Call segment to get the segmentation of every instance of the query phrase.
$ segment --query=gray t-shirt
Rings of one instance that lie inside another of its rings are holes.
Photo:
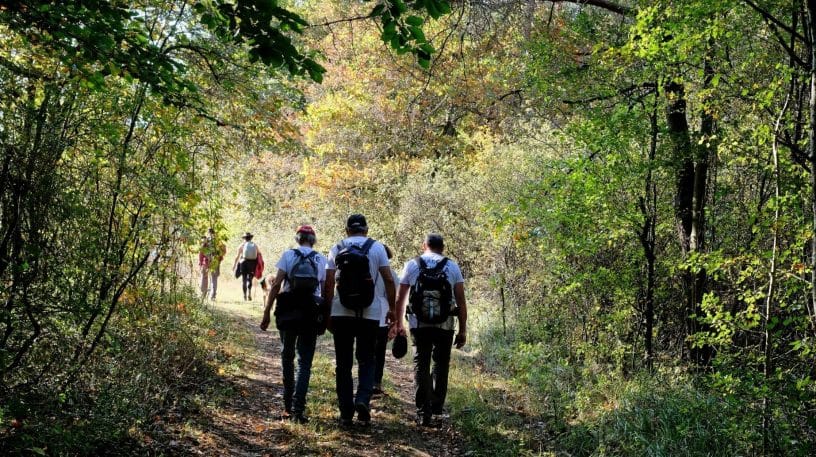
[[[400,284],[414,286],[419,276],[420,268],[418,263],[415,258],[407,261],[400,277]],[[453,330],[455,323],[455,316],[450,316],[447,321],[439,324],[429,324],[418,321],[415,315],[409,313],[408,318],[410,329],[429,327],[436,327],[448,330]],[[444,270],[453,291],[455,284],[464,283],[464,278],[458,265],[453,260],[449,259],[445,265]],[[421,255],[428,268],[434,268],[445,256],[428,251]],[[455,308],[455,297],[451,302],[451,309]]]
[[[299,256],[291,249],[284,252],[280,259],[275,265],[278,269],[288,273],[294,266],[297,262]],[[325,274],[327,259],[319,253],[314,254],[314,260],[316,264],[319,284],[314,294],[320,297],[322,289],[322,285],[325,281]],[[307,255],[314,250],[307,246],[299,246],[297,249],[305,255]],[[291,288],[289,281],[284,281],[281,291],[286,292],[290,290]]]
[[[375,279],[375,298],[371,305],[363,310],[361,318],[374,320],[379,322],[381,313],[381,301],[377,298],[376,291],[376,281],[381,280],[379,277],[379,268],[384,266],[389,267],[389,261],[386,252],[382,243],[375,241],[370,248],[367,255],[369,261],[369,265],[371,277]],[[351,317],[357,317],[355,311],[344,307],[340,302],[338,294],[335,292],[334,298],[332,302],[331,313],[332,317],[342,316]],[[327,263],[326,270],[336,270],[335,258],[341,249],[338,245],[334,245],[330,250]],[[366,242],[367,237],[363,236],[352,236],[340,242],[343,246],[348,246],[352,245],[361,246]]]

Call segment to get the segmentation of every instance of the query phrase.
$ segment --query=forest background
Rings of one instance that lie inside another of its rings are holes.
[[[364,212],[376,237],[395,249],[397,266],[417,253],[425,232],[443,233],[449,255],[463,267],[472,306],[470,353],[520,391],[540,420],[548,450],[579,455],[811,455],[816,444],[816,40],[816,4],[794,0],[538,1],[530,0],[257,2],[143,0],[127,2],[3,2],[0,6],[0,176],[0,440],[9,451],[39,450],[46,440],[83,453],[135,434],[147,418],[176,401],[224,354],[205,350],[215,325],[185,285],[201,234],[213,225],[229,242],[228,265],[241,232],[253,231],[269,261],[288,246],[297,224],[314,224],[323,250],[340,237],[347,214]]]

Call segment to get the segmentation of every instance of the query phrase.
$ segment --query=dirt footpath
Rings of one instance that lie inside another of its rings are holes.
[[[196,455],[253,456],[450,456],[465,455],[461,440],[447,417],[437,418],[434,428],[424,428],[415,424],[412,397],[412,369],[410,353],[400,361],[387,354],[384,385],[385,395],[372,399],[372,423],[370,427],[355,426],[345,429],[339,427],[334,386],[334,354],[331,336],[327,334],[319,338],[308,399],[307,414],[311,420],[309,424],[301,425],[280,421],[283,391],[279,356],[280,341],[276,331],[263,332],[257,327],[260,320],[260,299],[253,302],[216,302],[214,312],[224,312],[253,333],[255,346],[244,348],[240,357],[243,361],[237,373],[223,376],[224,387],[229,393],[225,402],[206,408],[194,417],[185,418],[183,436],[172,452]]]

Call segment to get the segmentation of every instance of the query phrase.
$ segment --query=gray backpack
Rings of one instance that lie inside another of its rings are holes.
[[[315,258],[317,251],[312,251],[308,254],[304,254],[298,249],[293,249],[297,258],[294,264],[287,273],[287,280],[290,284],[292,292],[297,293],[310,294],[314,293],[319,284],[318,275],[318,266]]]

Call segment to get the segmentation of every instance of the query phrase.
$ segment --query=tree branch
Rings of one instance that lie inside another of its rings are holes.
[[[625,88],[617,89],[614,93],[606,95],[598,95],[596,96],[578,100],[562,100],[562,103],[569,105],[578,105],[585,104],[612,99],[619,96],[629,96],[639,89],[648,89],[644,95],[648,94],[654,91],[656,87],[654,83],[646,83],[642,84],[635,84]]]
[[[616,3],[608,0],[549,0],[553,3],[568,3],[593,6],[624,16],[630,16],[636,12],[634,8]]]
[[[784,23],[769,12],[763,9],[757,4],[750,0],[742,0],[747,4],[764,18],[790,34],[794,37],[800,40],[805,43],[808,43],[808,40],[802,35],[788,25]]]
[[[339,19],[317,24],[309,24],[303,28],[320,27],[325,27],[341,23],[347,23],[374,18],[370,13],[366,15],[362,15],[348,18]]]

